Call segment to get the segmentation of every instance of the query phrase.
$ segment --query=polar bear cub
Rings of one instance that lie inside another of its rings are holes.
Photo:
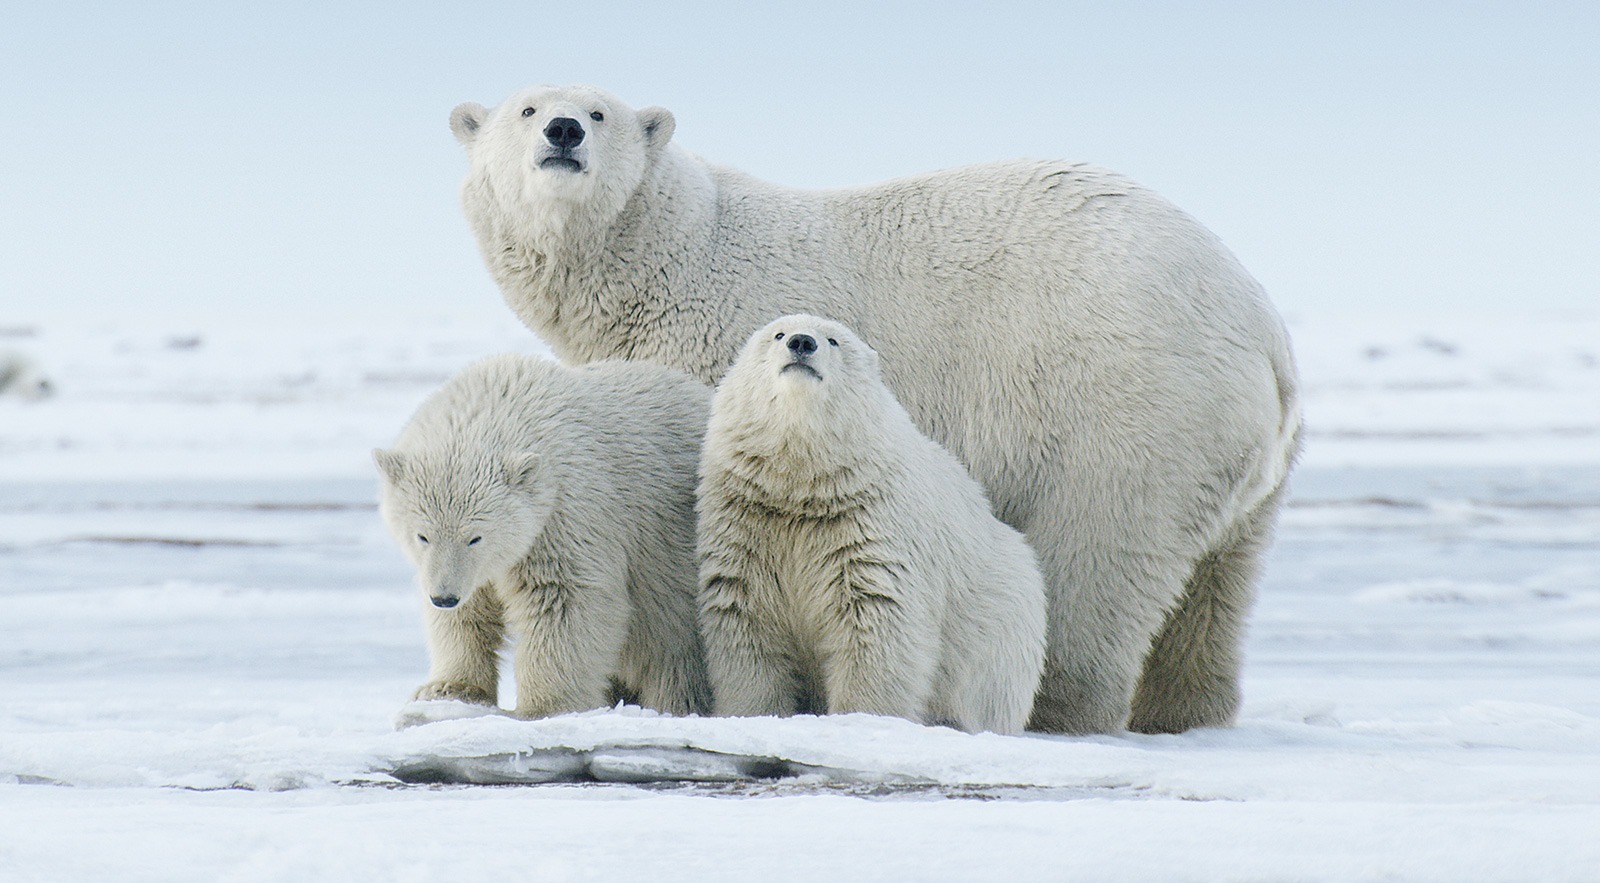
[[[425,615],[432,672],[414,696],[496,705],[499,650],[508,637],[515,646],[516,713],[531,718],[605,706],[622,699],[674,714],[709,711],[710,695],[695,614],[694,498],[696,469],[711,389],[679,372],[646,363],[601,362],[571,369],[542,359],[505,355],[477,362],[460,373],[421,405],[392,449],[373,452],[383,478],[379,509],[388,528],[417,568],[419,584],[430,600]]]
[[[701,620],[717,713],[735,715],[867,712],[953,726],[969,731],[1018,732],[1027,721],[1044,662],[1046,618],[1043,580],[1033,551],[1020,534],[993,517],[986,495],[953,455],[921,433],[880,378],[876,353],[841,324],[805,314],[776,320],[753,335],[716,391],[701,461],[698,534]]]

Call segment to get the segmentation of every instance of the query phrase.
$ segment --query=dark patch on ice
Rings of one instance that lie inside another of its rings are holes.
[[[1372,496],[1334,503],[1318,502],[1291,503],[1291,505],[1308,508],[1319,507],[1371,506],[1385,508],[1410,509],[1429,509],[1429,504],[1423,501],[1409,500],[1379,496]]]
[[[112,501],[101,501],[77,505],[50,505],[46,503],[31,503],[14,507],[0,505],[0,511],[39,512],[93,511],[100,512],[145,511],[180,512],[322,512],[377,511],[376,502],[329,502],[315,501],[293,502],[253,502],[223,503],[169,501],[165,502],[131,503]]]
[[[224,547],[229,548],[280,548],[287,544],[279,542],[237,539],[138,536],[109,536],[90,535],[64,538],[61,543],[72,543],[118,545],[149,545],[192,548]]]
[[[733,782],[715,782],[680,780],[645,782],[569,781],[541,783],[488,783],[380,781],[372,779],[352,780],[340,783],[348,787],[368,788],[445,790],[467,788],[623,789],[678,796],[736,799],[760,799],[806,796],[842,796],[874,801],[931,801],[954,800],[990,802],[1007,801],[1148,800],[1170,799],[1205,802],[1221,799],[1194,795],[1168,795],[1145,786],[1129,785],[1052,786],[1020,784],[956,784],[927,782],[837,781],[804,776]]]
[[[651,792],[713,797],[758,798],[823,795],[835,795],[871,800],[930,801],[936,800],[1019,801],[1125,800],[1150,799],[1161,796],[1144,787],[1132,786],[1045,786],[1018,784],[998,785],[920,783],[779,781],[773,782],[717,784],[695,783],[662,783],[635,786]],[[1185,796],[1178,799],[1205,799]]]
[[[691,747],[644,747],[610,746],[586,750],[555,748],[473,757],[426,756],[403,759],[387,771],[402,783],[419,784],[522,785],[568,783],[615,783],[619,784],[768,782],[805,777],[821,781],[921,781],[906,777],[834,769],[776,757],[729,754]]]
[[[478,786],[627,787],[656,792],[710,797],[755,798],[814,795],[837,795],[876,800],[963,800],[1212,799],[1159,792],[1146,786],[1130,784],[1060,786],[951,783],[891,772],[844,769],[811,764],[776,756],[731,754],[689,746],[603,746],[592,749],[554,748],[476,757],[420,756],[400,760],[390,769],[373,772],[393,776],[394,782],[369,779],[344,782],[357,787],[455,787]]]
[[[19,773],[8,775],[0,775],[0,782],[10,779],[13,784],[24,785],[41,785],[63,787],[71,787],[71,783],[45,776]]]
[[[1417,342],[1421,348],[1444,356],[1456,356],[1460,349],[1453,343],[1430,337],[1422,337]]]

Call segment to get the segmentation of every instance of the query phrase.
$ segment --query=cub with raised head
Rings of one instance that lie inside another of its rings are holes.
[[[698,536],[701,565],[701,619],[718,714],[737,715],[869,712],[976,731],[1017,732],[1026,724],[1042,671],[1046,629],[1044,585],[1034,554],[1021,535],[994,518],[983,490],[953,455],[921,433],[879,378],[876,354],[844,325],[798,314],[777,320],[753,335],[715,394],[701,465]]]

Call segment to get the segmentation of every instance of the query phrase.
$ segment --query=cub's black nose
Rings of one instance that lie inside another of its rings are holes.
[[[807,356],[815,352],[818,347],[816,340],[811,336],[803,334],[794,334],[789,337],[786,344],[789,350],[797,356]]]
[[[573,118],[562,117],[551,120],[545,128],[543,133],[552,145],[562,149],[570,149],[576,147],[583,141],[585,134],[581,125]]]
[[[447,609],[456,607],[459,603],[459,597],[452,595],[434,596],[430,599],[435,607]]]

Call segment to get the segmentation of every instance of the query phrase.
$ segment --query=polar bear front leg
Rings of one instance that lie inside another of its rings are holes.
[[[504,627],[501,607],[491,588],[486,586],[473,592],[463,604],[454,609],[426,608],[424,616],[430,659],[430,678],[414,692],[415,700],[448,699],[493,706],[497,703],[499,649],[503,642]]]
[[[779,591],[770,569],[745,550],[760,547],[746,534],[736,516],[715,510],[702,516],[700,528],[700,569],[699,616],[715,713],[720,716],[788,716],[799,711],[799,687],[792,660],[786,657],[779,642],[778,627],[771,615]]]
[[[891,566],[879,560],[847,562],[830,589],[830,616],[819,628],[827,712],[833,714],[858,712],[901,717],[922,723],[927,712],[935,674],[939,638],[925,599],[916,597],[904,568]]]
[[[603,582],[532,581],[522,584],[508,608],[508,619],[517,643],[514,667],[517,692],[516,715],[532,719],[608,706],[612,677],[618,672],[627,630],[628,610],[625,587],[620,578]]]

